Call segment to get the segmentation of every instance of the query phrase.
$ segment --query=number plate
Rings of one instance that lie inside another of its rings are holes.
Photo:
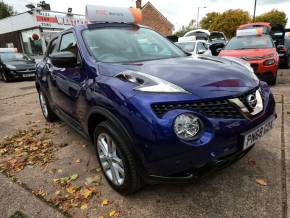
[[[251,130],[246,133],[243,134],[244,136],[243,150],[245,150],[250,147],[252,146],[268,132],[273,128],[273,124],[275,119],[275,117],[273,116],[262,124],[255,128]]]
[[[36,75],[34,74],[24,74],[21,76],[25,78],[30,77],[34,77]]]

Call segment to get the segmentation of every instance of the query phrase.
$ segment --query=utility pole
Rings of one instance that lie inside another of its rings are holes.
[[[203,8],[205,9],[207,7],[203,6],[205,7],[197,7],[198,11],[197,9],[197,22],[196,20],[197,24],[198,25],[196,25],[198,30],[199,26],[199,17],[200,9]]]
[[[253,22],[255,22],[256,16],[256,8],[257,0],[255,0],[254,9]]]

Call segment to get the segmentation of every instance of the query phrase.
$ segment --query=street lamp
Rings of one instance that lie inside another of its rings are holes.
[[[256,14],[256,8],[257,0],[255,0],[254,9],[253,22],[255,22]]]
[[[201,8],[205,9],[208,7],[205,6],[203,7],[198,7],[197,10],[198,8],[197,13],[197,30],[199,27],[199,13]]]

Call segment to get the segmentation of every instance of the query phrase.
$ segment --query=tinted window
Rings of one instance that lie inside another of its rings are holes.
[[[53,39],[50,44],[49,48],[48,49],[48,54],[47,52],[48,56],[49,56],[54,53],[57,52],[57,39]]]
[[[77,55],[77,46],[75,38],[73,33],[67,33],[62,36],[60,45],[59,50],[60,52],[65,51],[69,51]]]
[[[235,37],[231,39],[228,43],[225,48],[225,50],[230,50],[249,49],[253,49],[270,48],[274,48],[274,45],[272,39],[268,36],[248,36],[244,37]]]
[[[12,53],[0,53],[0,59],[1,59],[3,63],[9,62],[22,61],[32,61],[32,59],[26,55],[21,53],[14,53],[10,52]]]
[[[186,56],[184,52],[159,34],[149,29],[145,28],[132,28],[108,28],[85,30],[83,36],[87,46],[91,53],[98,61],[105,62],[134,62],[158,59],[170,58]]]
[[[199,42],[197,46],[197,51],[202,51],[200,50],[204,51],[208,49],[207,48],[205,44],[206,43]]]

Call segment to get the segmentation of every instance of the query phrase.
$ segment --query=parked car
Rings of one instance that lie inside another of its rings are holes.
[[[255,74],[262,80],[267,82],[273,86],[276,82],[277,72],[279,64],[279,57],[277,52],[273,41],[269,35],[262,34],[258,33],[257,35],[255,28],[254,30],[238,31],[237,36],[232,38],[225,47],[220,53],[219,56],[225,56],[236,57],[240,58],[249,62],[254,70]]]
[[[280,24],[272,24],[268,22],[259,22],[255,23],[251,23],[243,25],[241,25],[237,30],[254,29],[261,28],[263,33],[263,34],[267,34],[271,36],[274,42],[278,53],[280,58],[279,59],[279,64],[287,67],[288,63],[288,57],[289,57],[286,46],[285,45],[285,31],[284,27]]]
[[[16,49],[4,48],[0,48],[0,76],[3,81],[7,82],[14,79],[24,79],[35,78],[35,61],[27,55],[22,53],[18,53]]]
[[[256,142],[271,129],[276,116],[274,98],[267,84],[259,81],[249,66],[235,61],[217,57],[198,56],[194,59],[165,38],[148,27],[139,26],[131,20],[132,14],[124,9],[88,6],[86,10],[90,24],[78,25],[65,30],[56,38],[51,41],[44,58],[37,66],[36,87],[39,94],[40,105],[45,119],[50,122],[61,119],[92,141],[97,151],[97,158],[107,181],[115,190],[123,194],[129,194],[139,189],[145,183],[155,181],[169,181],[174,182],[189,181],[200,176],[209,169],[214,170],[223,168],[238,160],[251,150]],[[106,11],[107,16],[95,11]]]
[[[283,67],[285,67],[289,69],[290,67],[290,29],[285,29],[285,34],[284,45],[280,47],[280,51],[279,56],[281,61],[279,62],[281,63]]]
[[[209,41],[210,45],[209,47],[211,51],[212,55],[217,56],[218,56],[219,52],[224,48],[228,41],[227,38],[223,32],[216,31],[212,31],[211,33],[210,31]]]
[[[209,49],[209,45],[206,41],[202,40],[188,40],[190,41],[184,40],[186,41],[180,41],[175,43],[178,47],[187,52],[192,54],[193,55],[203,55],[212,56],[211,50]]]

